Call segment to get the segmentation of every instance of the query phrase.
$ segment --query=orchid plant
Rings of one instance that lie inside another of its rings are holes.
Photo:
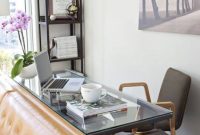
[[[32,64],[34,61],[33,62],[33,57],[36,53],[37,52],[27,51],[27,49],[25,43],[25,41],[23,31],[26,30],[27,30],[29,22],[30,22],[31,18],[31,17],[24,12],[20,10],[19,10],[12,16],[5,20],[1,23],[1,29],[6,31],[6,33],[8,33],[17,32],[19,40],[22,50],[23,54],[16,54],[14,57],[15,63],[12,69],[11,73],[11,77],[13,78],[20,74],[23,68],[28,66]]]

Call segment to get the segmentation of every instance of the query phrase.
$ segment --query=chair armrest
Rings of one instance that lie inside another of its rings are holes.
[[[173,115],[171,119],[170,120],[170,125],[171,135],[175,135],[176,134],[175,131],[175,121],[176,117],[175,119],[176,109],[174,103],[169,101],[170,102],[157,102],[156,105],[158,105],[167,109],[170,109],[173,113]]]
[[[173,111],[174,113],[175,111],[175,106],[173,102],[169,101],[167,102],[157,102],[156,105],[158,105],[167,109],[169,109]]]
[[[142,87],[140,86],[144,87],[146,98],[148,102],[151,102],[150,91],[149,93],[148,85],[144,82],[136,82],[132,83],[124,83],[120,84],[119,89],[119,91],[123,91],[123,88],[128,87]]]

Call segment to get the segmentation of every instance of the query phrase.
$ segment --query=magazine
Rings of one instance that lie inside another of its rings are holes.
[[[73,101],[67,101],[67,104],[66,109],[71,113],[73,113],[78,116],[82,118],[83,118],[99,114],[109,112],[120,110],[126,108],[127,108],[127,103],[118,98],[112,96],[108,94],[105,97],[97,102],[93,103],[88,103],[84,101],[83,100],[81,96],[82,95],[77,96]]]

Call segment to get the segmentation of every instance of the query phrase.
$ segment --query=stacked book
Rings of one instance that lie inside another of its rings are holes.
[[[118,98],[112,96],[108,94],[104,97],[104,98],[95,103],[88,103],[84,102],[81,96],[76,97],[73,101],[67,101],[66,110],[67,108],[67,114],[78,122],[83,123],[84,123],[84,120],[91,117],[96,116],[99,114],[101,114],[116,111],[120,111],[127,108],[127,103]]]
[[[71,58],[78,57],[77,39],[77,37],[75,36],[67,36],[63,37],[58,37],[54,38],[54,45],[55,43],[53,50],[53,56],[56,56],[58,58]]]

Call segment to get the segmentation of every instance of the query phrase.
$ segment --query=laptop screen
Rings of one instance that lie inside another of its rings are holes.
[[[46,51],[44,52],[42,52],[35,56],[34,58],[37,71],[39,79],[41,86],[42,88],[46,83],[46,82],[50,80],[51,77],[52,79],[52,74],[51,65],[49,59],[48,52]]]

